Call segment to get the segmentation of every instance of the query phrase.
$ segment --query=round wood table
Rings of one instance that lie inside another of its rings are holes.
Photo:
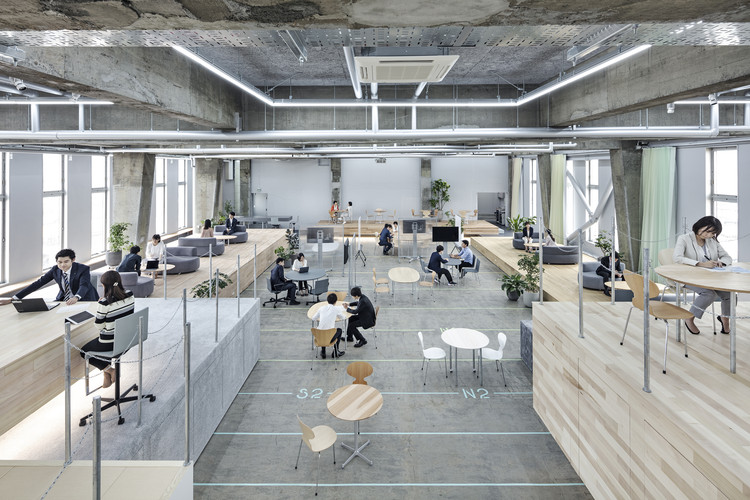
[[[315,322],[313,318],[318,311],[328,303],[325,300],[320,302],[316,303],[309,308],[307,312],[307,316],[312,322],[312,327],[315,327]],[[343,329],[343,337],[345,344],[345,348],[349,346],[346,340],[346,323]],[[347,320],[353,315],[345,310],[343,314],[345,319],[343,320],[345,321]],[[341,306],[347,302],[344,301],[337,301],[335,304]],[[314,350],[314,341],[311,336],[312,348]],[[341,320],[337,320],[337,322]]]
[[[386,210],[381,208],[375,208],[374,211],[376,215],[376,220],[379,216],[379,220],[381,220],[382,222]]]
[[[391,286],[392,296],[395,303],[395,283],[412,284],[412,294],[414,295],[415,284],[420,280],[420,275],[418,271],[409,267],[398,267],[388,270],[388,276],[392,283]]]
[[[713,270],[701,267],[681,264],[671,264],[657,267],[654,270],[657,274],[678,284],[677,291],[677,305],[680,305],[680,285],[688,285],[708,289],[730,292],[730,373],[736,373],[736,293],[750,293],[750,273],[731,272],[725,268],[717,268]],[[737,263],[732,267],[740,267],[750,270],[750,264],[744,263]],[[678,321],[678,341],[680,333],[680,325]]]
[[[142,274],[150,274],[154,279],[164,272],[165,264],[161,263],[160,262],[159,267],[151,269],[146,269],[146,260],[143,259],[141,267]],[[166,266],[166,272],[175,268],[175,264],[171,264],[167,263]]]
[[[352,451],[352,455],[343,463],[342,469],[356,456],[366,461],[370,465],[374,464],[360,452],[371,443],[369,439],[360,446],[359,441],[359,422],[373,416],[382,408],[383,402],[382,394],[372,386],[360,384],[352,384],[340,388],[333,392],[327,401],[327,408],[332,415],[339,419],[354,422],[354,447],[341,442],[342,447]]]
[[[214,235],[214,239],[226,241],[227,244],[231,244],[231,240],[238,238],[234,235],[228,235],[220,234],[218,235]]]
[[[452,361],[452,353],[455,348],[456,354],[456,364],[455,373],[456,385],[458,385],[458,374],[457,370],[458,362],[458,349],[468,349],[472,350],[474,356],[478,350],[480,381],[480,385],[483,385],[483,377],[481,349],[489,344],[489,338],[483,333],[475,330],[463,328],[453,328],[444,331],[441,335],[442,340],[451,347],[450,365],[451,369],[453,368]]]

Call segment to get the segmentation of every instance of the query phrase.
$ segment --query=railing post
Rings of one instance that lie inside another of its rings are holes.
[[[215,305],[216,303],[215,312],[215,342],[218,342],[219,322],[219,268],[217,268],[215,272]]]
[[[257,298],[257,244],[254,244],[254,248],[253,269],[253,298]]]
[[[182,296],[183,316],[183,328],[187,321],[187,289],[183,288]]]
[[[615,305],[615,294],[616,296],[615,281],[616,258],[615,243],[615,218],[613,215],[612,220],[612,227],[611,246],[610,261],[611,283],[611,305]]]
[[[240,266],[241,268],[240,260],[240,256],[238,253],[237,257],[237,261],[236,284],[237,306],[237,317],[240,318],[240,295],[241,291],[240,284]]]
[[[210,283],[210,281],[213,275],[212,260],[212,244],[209,244],[209,274],[208,272],[209,278],[209,299],[213,298],[212,297],[212,289]]]
[[[184,452],[185,456],[184,465],[188,465],[190,462],[190,390],[191,372],[190,368],[191,348],[191,324],[186,322],[184,332],[184,367],[185,389],[185,447]]]
[[[644,383],[643,392],[651,393],[650,386],[650,308],[649,265],[649,248],[643,248],[643,270],[644,288],[643,292],[644,302],[643,306],[644,314],[643,318],[644,324]]]
[[[141,427],[142,409],[142,402],[143,378],[143,333],[142,329],[143,327],[142,323],[143,317],[138,317],[138,343],[139,347],[138,374],[138,384],[137,393],[138,401],[137,408],[138,412],[137,421],[137,427]]]
[[[92,481],[92,498],[95,500],[101,500],[101,396],[95,396],[92,401],[93,407],[92,415],[93,427],[93,440]]]
[[[164,298],[166,301],[167,297],[167,266],[166,253],[164,253],[163,256],[163,284]]]
[[[71,323],[65,322],[64,345],[65,379],[65,464],[70,464],[72,461],[71,434],[71,359],[70,355],[71,343]]]
[[[582,230],[578,228],[578,257],[579,261],[578,278],[579,300],[579,338],[584,338],[584,315],[583,292],[582,252],[583,241],[582,236]]]
[[[541,215],[539,216],[540,226],[540,231],[539,246],[539,303],[543,304],[543,246],[543,233],[544,227],[543,216]],[[532,234],[533,237],[533,231]]]

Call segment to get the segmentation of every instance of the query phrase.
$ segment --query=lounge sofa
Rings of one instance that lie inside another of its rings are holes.
[[[206,238],[189,236],[191,237],[182,237],[178,239],[178,247],[193,247],[197,249],[197,255],[200,257],[208,256],[209,252],[209,244],[212,248],[212,253],[214,256],[221,255],[225,252],[225,246],[223,242],[214,238]]]
[[[514,232],[513,242],[512,243],[514,248],[521,250],[525,249],[522,237],[522,232]],[[533,243],[539,243],[539,232],[533,232],[532,239]]]
[[[578,246],[544,246],[543,253],[543,264],[576,264],[579,262],[578,253]]]
[[[595,272],[601,264],[598,262],[583,262],[583,287],[589,289],[600,290],[604,290],[604,279]],[[618,277],[617,281],[621,281],[623,279]],[[621,273],[622,269],[620,269]]]
[[[200,258],[198,255],[198,249],[195,247],[187,247],[171,246],[166,248],[167,256],[167,263],[175,266],[174,268],[167,271],[167,274],[182,274],[196,271],[200,266]]]
[[[232,235],[237,237],[231,240],[227,240],[229,244],[244,243],[248,241],[249,234],[246,231],[246,226],[237,224],[236,228],[236,232]],[[226,225],[215,225],[214,230],[216,235],[221,235],[226,229]]]
[[[140,276],[135,272],[120,272],[123,287],[127,290],[131,290],[135,298],[145,298],[150,296],[154,290],[154,279],[148,276]],[[91,271],[90,277],[92,285],[96,288],[100,299],[103,295],[103,287],[100,282],[100,278],[103,273],[107,271],[106,267]]]

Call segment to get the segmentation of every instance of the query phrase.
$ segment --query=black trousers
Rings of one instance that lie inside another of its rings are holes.
[[[295,284],[290,281],[284,282],[286,283],[276,285],[275,290],[280,291],[287,290],[287,298],[291,300],[295,300],[295,295],[297,288]]]
[[[611,279],[611,274],[610,270],[601,266],[596,270],[596,274],[602,277],[603,278],[605,283],[610,281]]]
[[[335,351],[338,351],[339,342],[343,332],[341,328],[337,328],[335,333],[331,340],[333,343],[334,339],[336,342],[334,348]],[[326,351],[326,347],[322,347],[321,350],[324,355]]]
[[[354,337],[358,341],[364,340],[364,336],[359,332],[358,327],[362,326],[361,322],[357,315],[353,315],[355,316],[350,317],[348,324],[347,331],[347,338]]]
[[[465,262],[461,262],[458,267],[459,272],[460,272],[465,268],[467,267],[472,268],[474,267],[474,263],[469,264],[464,261]]]
[[[114,344],[112,343],[101,343],[97,337],[96,339],[92,340],[83,346],[81,350],[81,357],[85,359],[85,353],[90,352],[105,352],[112,351]],[[110,364],[109,362],[93,358],[89,359],[90,364],[100,370],[106,369]],[[96,355],[99,357],[104,357],[102,356]]]
[[[452,277],[450,271],[444,268],[440,268],[439,270],[431,270],[436,272],[438,281],[440,281],[442,276],[446,276],[449,283],[452,283]]]
[[[385,247],[383,249],[383,254],[387,254],[393,247],[392,243],[388,242],[387,242],[386,241],[385,245],[381,244],[378,245]]]

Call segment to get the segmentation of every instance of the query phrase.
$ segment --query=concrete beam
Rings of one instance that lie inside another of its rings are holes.
[[[102,99],[213,128],[234,129],[234,113],[240,109],[239,91],[214,75],[180,55],[170,48],[156,47],[149,48],[143,47],[25,47],[26,57],[13,68],[0,62],[0,69],[19,78],[93,98]],[[108,128],[119,128],[113,122]]]
[[[682,99],[706,96],[710,93],[732,89],[750,82],[750,47],[692,47],[658,46],[622,63],[591,76],[553,93],[550,100],[549,119],[550,126],[566,126],[625,113]],[[547,120],[547,108],[540,110],[540,116]]]
[[[112,193],[112,222],[127,222],[131,224],[127,233],[128,237],[143,249],[150,238],[149,229],[151,214],[154,181],[155,163],[155,155],[134,153],[135,154],[117,154],[113,156]]]
[[[636,271],[640,269],[641,254],[642,218],[641,193],[642,163],[642,149],[636,150],[636,141],[623,141],[620,148],[611,150],[610,156],[618,237],[620,252],[627,268]]]

